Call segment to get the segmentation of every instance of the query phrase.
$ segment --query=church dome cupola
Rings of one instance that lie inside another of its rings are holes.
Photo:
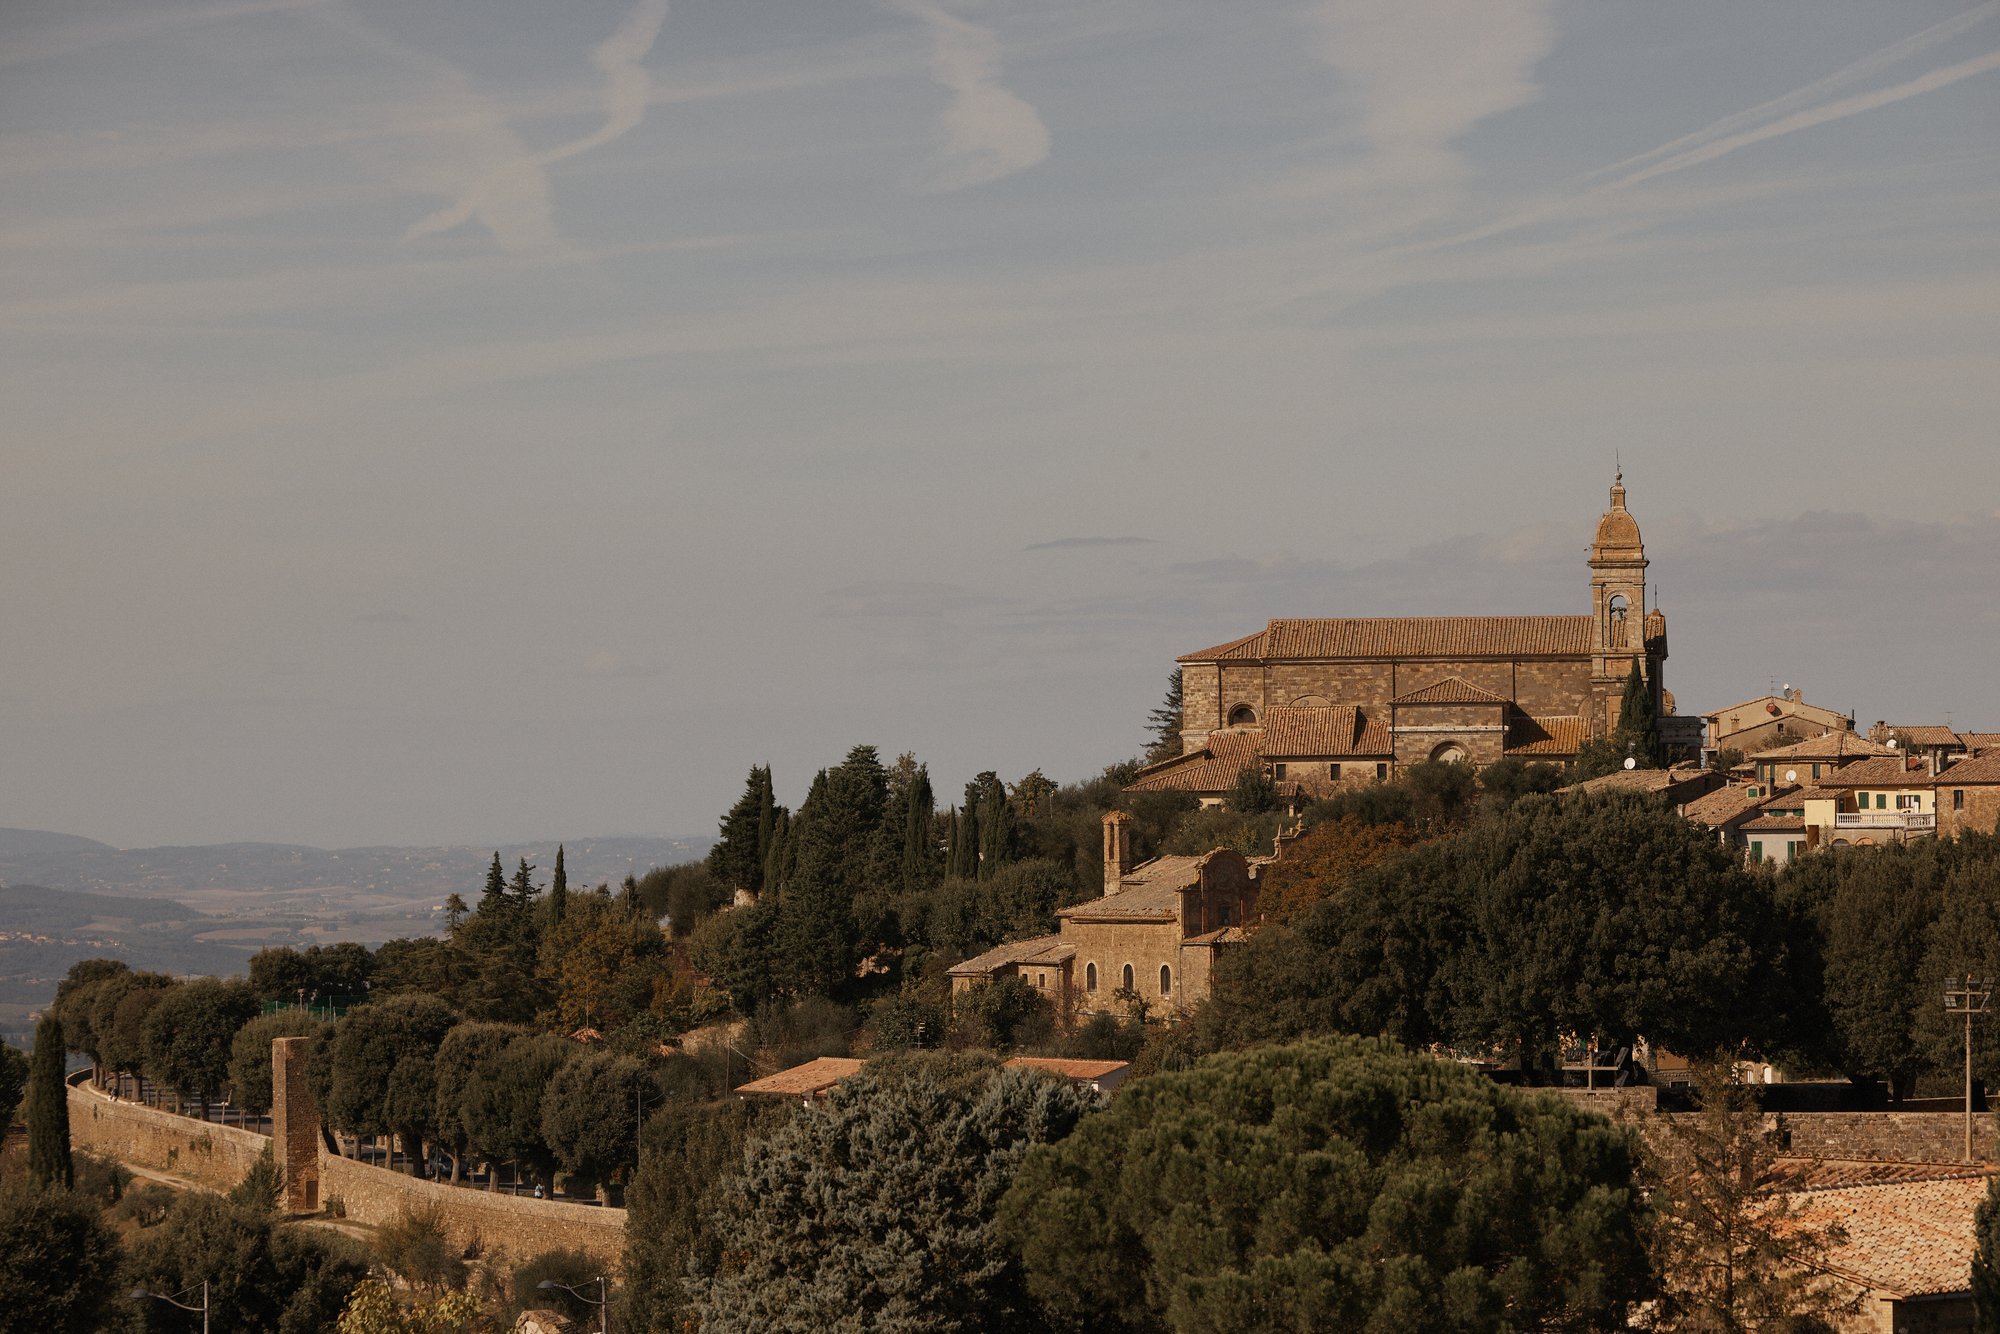
[[[1628,557],[1642,552],[1643,548],[1639,527],[1627,509],[1621,471],[1617,475],[1610,490],[1610,507],[1599,520],[1592,552],[1593,559]]]

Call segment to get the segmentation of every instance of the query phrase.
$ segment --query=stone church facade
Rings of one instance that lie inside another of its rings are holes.
[[[1646,557],[1638,525],[1628,509],[1621,474],[1614,483],[1588,556],[1590,611],[1578,614],[1421,617],[1275,619],[1254,633],[1181,657],[1183,754],[1145,769],[1129,790],[1185,790],[1210,802],[1222,800],[1246,765],[1261,765],[1287,793],[1310,796],[1352,783],[1378,781],[1417,761],[1448,760],[1487,765],[1507,756],[1561,762],[1574,758],[1582,744],[1615,729],[1631,665],[1639,662],[1662,715],[1673,712],[1661,679],[1667,648],[1665,616],[1646,601]]]

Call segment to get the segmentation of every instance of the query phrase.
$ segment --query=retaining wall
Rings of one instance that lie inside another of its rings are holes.
[[[625,1210],[515,1196],[440,1184],[338,1156],[322,1154],[320,1165],[321,1200],[331,1209],[337,1200],[348,1219],[377,1226],[395,1221],[407,1207],[441,1206],[447,1238],[460,1247],[477,1244],[485,1253],[503,1252],[517,1263],[542,1252],[560,1249],[582,1250],[614,1266],[623,1253]]]
[[[206,1123],[139,1104],[117,1100],[85,1084],[71,1084],[67,1092],[72,1143],[76,1148],[132,1165],[177,1175],[220,1191],[237,1185],[263,1155],[270,1142],[266,1136],[242,1128]]]
[[[1964,1118],[1962,1112],[1864,1112],[1860,1113],[1786,1113],[1781,1117],[1790,1139],[1789,1153],[1808,1156],[1922,1162],[1959,1162],[1964,1154]],[[1983,1163],[1996,1161],[1995,1120],[1991,1114],[1975,1113],[1972,1121],[1974,1159]]]

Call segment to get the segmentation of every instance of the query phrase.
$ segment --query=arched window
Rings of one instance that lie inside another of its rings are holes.
[[[1129,963],[1123,966],[1122,975],[1122,988],[1128,992],[1135,990],[1135,976],[1133,966]]]
[[[1160,995],[1165,996],[1171,995],[1172,987],[1171,970],[1169,966],[1163,965],[1160,970]]]
[[[1250,726],[1256,724],[1257,718],[1255,710],[1247,704],[1241,704],[1231,709],[1227,721],[1229,726]]]
[[[1098,988],[1097,969],[1095,963],[1091,962],[1086,965],[1086,991],[1094,993]]]
[[[1430,757],[1433,761],[1449,763],[1464,763],[1468,758],[1467,752],[1458,742],[1445,742],[1436,747]]]
[[[1615,647],[1624,647],[1627,642],[1627,621],[1629,606],[1627,599],[1620,593],[1611,597],[1608,606],[1608,643]]]

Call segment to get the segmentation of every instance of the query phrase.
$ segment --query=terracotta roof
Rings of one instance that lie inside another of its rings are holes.
[[[1992,747],[2000,747],[2000,732],[1968,732],[1959,734],[1962,741],[1969,749],[1976,750]]]
[[[1215,853],[1200,856],[1182,855],[1158,857],[1136,868],[1123,877],[1118,891],[1065,908],[1057,912],[1060,918],[1079,920],[1172,919],[1178,912],[1180,891],[1199,881],[1203,864]]]
[[[1962,738],[1950,728],[1936,724],[1904,726],[1900,725],[1887,725],[1886,730],[1891,734],[1899,736],[1912,745],[1931,747],[1959,747],[1965,744]]]
[[[1369,658],[1540,657],[1587,657],[1592,647],[1593,618],[1588,615],[1488,616],[1273,619],[1264,631],[1180,657],[1179,661]]]
[[[1581,716],[1528,717],[1516,714],[1504,752],[1516,756],[1548,756],[1566,757],[1575,755],[1589,736],[1589,726]]]
[[[1745,832],[1783,832],[1802,831],[1804,826],[1803,817],[1769,812],[1741,824],[1739,828]]]
[[[1627,790],[1648,793],[1662,793],[1679,784],[1700,779],[1703,771],[1690,763],[1665,769],[1651,768],[1619,770],[1560,790],[1593,793]]]
[[[1352,706],[1319,708],[1273,707],[1265,712],[1261,752],[1268,757],[1307,757],[1393,754],[1393,747],[1385,729],[1378,724],[1371,725],[1359,709]],[[1363,749],[1364,744],[1378,749]]]
[[[858,1058],[822,1057],[737,1087],[736,1093],[787,1096],[818,1095],[860,1072],[866,1062]]]
[[[1092,1082],[1117,1074],[1129,1068],[1128,1061],[1016,1056],[1003,1063],[1005,1067],[1039,1069],[1079,1082]]]
[[[1815,781],[1817,786],[1825,788],[1884,787],[1932,787],[1934,780],[1927,764],[1917,761],[1914,768],[1909,758],[1900,754],[1892,756],[1876,757],[1842,766],[1825,774]]]
[[[1882,1292],[1905,1298],[1966,1291],[1969,1287],[1972,1258],[1977,1246],[1974,1214],[1989,1185],[1983,1176],[1809,1190],[1793,1196],[1800,1205],[1792,1216],[1796,1226],[1815,1229],[1837,1224],[1846,1232],[1846,1241],[1829,1249],[1828,1269]]]
[[[1436,704],[1463,704],[1506,705],[1510,700],[1472,684],[1457,676],[1450,676],[1431,684],[1396,697],[1390,701],[1393,706]]]
[[[1845,731],[1834,731],[1789,745],[1752,754],[1749,759],[1760,763],[1785,759],[1820,760],[1845,760],[1881,756],[1897,756],[1902,752]]]
[[[2000,752],[1983,751],[1976,756],[1962,760],[1941,772],[1935,781],[1937,785],[1973,785],[2000,784]]]
[[[1182,655],[1176,660],[1180,662],[1195,662],[1240,659],[1256,659],[1264,656],[1264,641],[1267,632],[1261,630],[1217,646]]]
[[[1750,796],[1747,785],[1731,784],[1686,803],[1680,810],[1684,818],[1710,828],[1721,828],[1748,817],[1761,808],[1769,795]]]
[[[1778,1188],[1788,1193],[1894,1184],[1917,1181],[1953,1180],[1977,1178],[1984,1181],[2000,1172],[1990,1164],[1893,1161],[1870,1159],[1831,1159],[1785,1155],[1776,1159],[1772,1170],[1784,1183]]]
[[[1172,758],[1142,770],[1125,791],[1181,790],[1208,793],[1225,792],[1233,788],[1243,769],[1261,761],[1262,729],[1245,729],[1211,733],[1202,749]]]
[[[1243,943],[1249,940],[1250,936],[1247,929],[1239,925],[1233,925],[1183,940],[1182,945],[1214,945]]]
[[[1064,943],[1060,935],[1053,934],[1005,944],[953,966],[947,971],[954,976],[987,976],[1003,966],[1025,964],[1057,964],[1073,956],[1074,948]]]

